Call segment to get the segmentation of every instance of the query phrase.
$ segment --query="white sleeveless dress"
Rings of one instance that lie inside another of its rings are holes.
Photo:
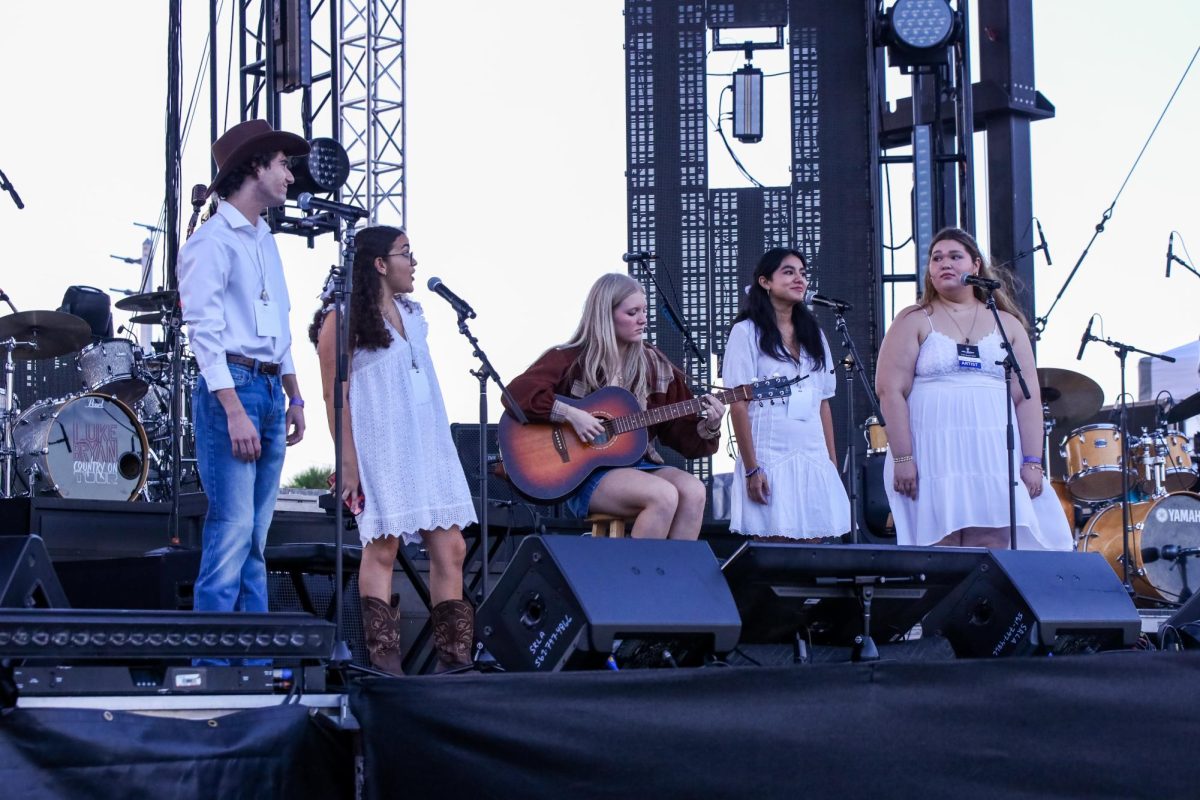
[[[884,464],[884,482],[900,545],[933,545],[949,534],[970,527],[1007,528],[1009,524],[1006,432],[1006,392],[1003,367],[996,363],[1004,359],[999,332],[995,330],[978,342],[982,369],[960,369],[956,341],[931,327],[920,349],[908,402],[914,461],[918,471],[918,500],[913,500],[894,491],[894,465],[889,455]],[[1019,430],[1013,431],[1018,444],[1015,451],[1017,548],[1072,550],[1071,530],[1049,482],[1043,478],[1043,492],[1033,500],[1018,475],[1022,456]],[[1036,375],[1028,375],[1025,380],[1036,380]]]
[[[836,385],[832,354],[822,333],[826,369],[820,370],[806,357],[799,366],[764,353],[759,346],[757,329],[750,320],[743,320],[732,327],[722,363],[722,383],[729,388],[775,376],[808,377],[792,387],[794,392],[782,401],[749,402],[748,407],[756,459],[767,475],[771,492],[766,505],[753,502],[747,494],[743,458],[737,457],[731,496],[731,531],[747,535],[777,535],[807,539],[843,535],[849,528],[849,501],[836,466],[830,460],[820,416],[821,402],[834,396]]]
[[[476,510],[450,433],[447,415],[426,340],[427,324],[419,305],[411,301],[396,301],[407,339],[385,322],[392,339],[389,348],[376,350],[359,349],[354,353],[348,392],[353,432],[366,507],[356,520],[362,544],[389,534],[409,543],[419,540],[419,531],[454,526],[464,527],[476,521]]]

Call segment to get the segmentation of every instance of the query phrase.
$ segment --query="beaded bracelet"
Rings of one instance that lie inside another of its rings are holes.
[[[751,470],[750,470],[745,473],[745,478],[749,479],[763,471],[762,470],[761,466],[757,466]]]
[[[893,463],[895,464],[911,462],[913,460],[913,456],[911,454],[907,456],[893,456]]]

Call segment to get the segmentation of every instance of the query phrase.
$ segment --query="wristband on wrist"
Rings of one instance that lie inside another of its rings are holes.
[[[757,466],[750,470],[746,471],[745,476],[746,479],[749,479],[758,474],[762,472],[761,466]]]
[[[1039,456],[1024,456],[1022,464],[1033,464],[1042,465],[1042,458]]]
[[[305,405],[303,398],[299,397],[290,397],[288,405],[290,407],[294,406],[303,408]]]
[[[911,454],[906,456],[895,456],[894,454],[892,459],[894,464],[905,463],[913,461],[913,457]]]

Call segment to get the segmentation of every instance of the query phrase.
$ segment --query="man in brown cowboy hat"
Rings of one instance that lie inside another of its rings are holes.
[[[283,204],[292,179],[289,157],[305,155],[310,148],[300,136],[275,130],[264,120],[251,120],[232,127],[211,147],[218,171],[208,191],[221,198],[215,214],[186,242],[179,254],[179,295],[192,349],[202,374],[193,397],[196,445],[200,474],[209,502],[204,528],[201,566],[194,590],[195,610],[266,612],[268,605],[264,548],[277,494],[286,446],[301,441],[305,427],[303,405],[290,353],[289,297],[278,249],[262,216],[266,209]]]

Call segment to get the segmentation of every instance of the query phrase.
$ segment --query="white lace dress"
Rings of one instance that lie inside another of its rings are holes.
[[[807,357],[799,366],[766,354],[760,349],[757,328],[747,319],[732,326],[722,365],[722,384],[728,388],[779,375],[788,377],[809,376],[792,387],[792,394],[784,401],[749,402],[748,409],[757,464],[765,471],[770,489],[769,502],[764,505],[751,501],[746,490],[745,465],[738,454],[731,496],[731,530],[746,535],[780,535],[795,538],[816,538],[841,535],[849,529],[849,501],[836,466],[830,461],[820,415],[821,403],[835,394],[836,377],[832,370],[834,363],[825,335],[821,334],[826,367],[818,371]]]
[[[913,385],[908,400],[914,460],[918,471],[918,497],[915,501],[894,491],[894,466],[890,456],[885,460],[884,481],[900,545],[930,545],[959,530],[970,527],[1007,528],[1009,524],[1006,431],[1006,394],[1003,368],[996,363],[1004,358],[1000,335],[995,329],[978,343],[982,369],[960,369],[956,341],[932,328],[919,349]],[[1048,481],[1043,480],[1043,492],[1033,501],[1019,477],[1016,492],[1017,548],[1067,550],[1072,548],[1072,536],[1064,514]],[[1015,472],[1018,476],[1021,458],[1020,435],[1016,429]]]
[[[446,411],[426,341],[427,324],[419,305],[411,301],[396,301],[407,339],[385,322],[393,341],[387,349],[355,351],[349,385],[349,404],[365,506],[357,521],[362,544],[390,534],[408,543],[419,540],[419,531],[467,525],[476,521],[475,507],[450,432]]]

